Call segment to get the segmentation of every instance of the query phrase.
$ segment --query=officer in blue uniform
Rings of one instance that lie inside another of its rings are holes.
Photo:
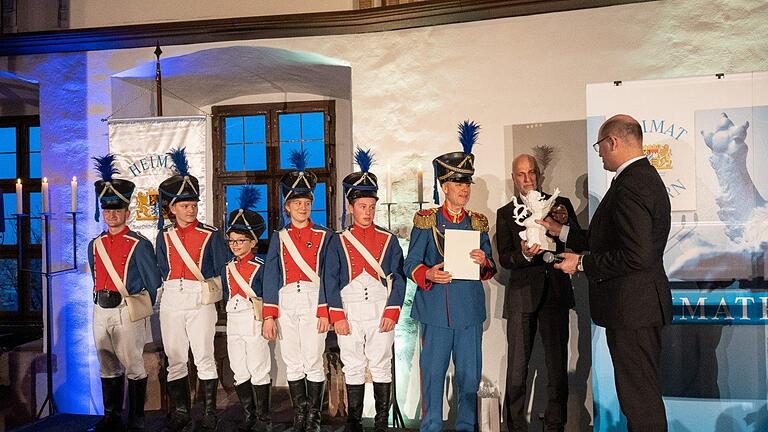
[[[113,174],[119,174],[114,167],[114,155],[108,154],[93,160],[101,179],[95,182],[95,191],[107,229],[89,243],[88,250],[88,259],[94,283],[94,299],[93,322],[94,338],[100,366],[104,407],[104,417],[92,428],[97,432],[120,431],[125,429],[121,419],[124,394],[124,381],[127,374],[129,407],[128,431],[143,431],[147,375],[143,358],[143,349],[146,341],[147,319],[158,288],[162,284],[152,244],[142,235],[130,230],[126,223],[130,213],[129,204],[136,185],[128,180],[113,178]],[[132,296],[141,294],[147,308],[144,312],[129,308],[123,294]],[[99,221],[99,209],[94,217]]]
[[[418,285],[412,308],[412,317],[421,322],[420,332],[422,344],[420,358],[422,393],[422,412],[421,431],[439,431],[443,429],[443,400],[445,375],[452,355],[454,361],[458,411],[455,428],[459,431],[474,431],[477,423],[476,400],[482,369],[482,327],[486,316],[484,292],[481,280],[489,280],[496,272],[488,232],[488,220],[484,215],[463,208],[469,200],[474,169],[474,155],[470,152],[479,132],[479,126],[473,122],[466,121],[459,125],[459,138],[464,151],[443,154],[432,161],[435,172],[435,202],[440,203],[437,188],[438,181],[445,195],[445,203],[440,207],[419,211],[415,216],[408,254],[404,264],[405,273]],[[480,266],[480,280],[454,280],[450,273],[443,271],[444,249],[445,229],[480,230],[480,248],[473,250],[468,258]]]

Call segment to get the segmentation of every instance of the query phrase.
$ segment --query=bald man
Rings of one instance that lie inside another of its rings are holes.
[[[514,204],[510,202],[497,211],[497,247],[500,265],[510,270],[510,275],[506,285],[504,316],[507,320],[508,358],[504,408],[505,422],[510,432],[528,431],[525,411],[527,406],[526,389],[529,363],[536,333],[540,333],[544,348],[548,382],[547,386],[548,400],[544,420],[547,432],[563,432],[567,417],[568,384],[567,365],[567,344],[569,336],[569,309],[574,306],[574,299],[570,278],[543,261],[543,251],[538,244],[527,245],[518,235],[525,228],[515,223]],[[535,157],[522,153],[514,159],[512,175],[518,199],[532,190],[539,190],[540,170]],[[557,197],[555,203],[564,217],[560,219],[575,229],[579,227],[572,204],[567,198]],[[563,241],[556,240],[556,252],[566,250]]]
[[[602,158],[604,169],[616,173],[611,185],[593,216],[588,230],[568,228],[549,218],[539,222],[551,233],[565,241],[568,247],[583,254],[562,253],[564,260],[555,266],[570,275],[582,270],[589,280],[590,311],[595,324],[606,328],[607,341],[614,367],[616,388],[622,411],[627,418],[629,431],[658,432],[667,430],[666,414],[661,394],[659,363],[662,327],[671,321],[672,309],[671,294],[663,263],[663,255],[670,229],[671,209],[668,194],[659,174],[643,155],[641,126],[633,117],[617,114],[602,125],[593,148]]]

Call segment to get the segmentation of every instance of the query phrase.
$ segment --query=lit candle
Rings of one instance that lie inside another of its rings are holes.
[[[75,176],[73,176],[70,184],[71,188],[71,212],[74,212],[73,213],[77,211],[77,180]]]
[[[422,165],[420,164],[418,165],[417,174],[417,202],[421,203],[421,202],[425,201],[423,199],[423,172]]]
[[[391,166],[387,164],[386,186],[386,202],[388,203],[392,203],[392,189],[391,170]]]
[[[16,188],[16,214],[22,214],[23,210],[23,193],[22,184],[20,179],[17,179]]]
[[[49,213],[49,193],[47,177],[44,177],[42,181],[41,191],[42,205],[42,213]]]

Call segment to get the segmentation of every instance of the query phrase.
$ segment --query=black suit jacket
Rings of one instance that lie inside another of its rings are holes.
[[[525,229],[515,222],[513,211],[515,205],[511,202],[497,210],[497,248],[499,255],[499,262],[502,267],[511,270],[506,289],[503,316],[508,319],[510,312],[534,312],[541,304],[545,286],[549,285],[552,295],[565,307],[569,308],[574,306],[574,298],[570,278],[562,272],[553,268],[552,264],[544,263],[542,254],[538,254],[530,261],[526,260],[522,253],[519,233]],[[556,197],[555,205],[561,204],[566,207],[569,218],[568,224],[576,230],[580,229],[572,204],[566,197]],[[556,239],[556,252],[562,252],[566,246],[560,241]],[[551,195],[543,194],[547,199]]]
[[[587,250],[591,253],[583,258],[584,271],[589,280],[589,292],[591,316],[595,324],[608,328],[633,328],[661,326],[671,321],[672,311],[671,294],[663,263],[663,255],[671,225],[671,207],[666,188],[655,168],[651,166],[647,159],[643,158],[630,164],[615,179],[592,217],[588,230],[570,230],[567,240],[567,247],[577,251]]]

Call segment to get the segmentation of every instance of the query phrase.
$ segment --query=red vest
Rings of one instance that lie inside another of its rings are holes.
[[[253,277],[260,266],[254,262],[250,262],[254,257],[253,253],[249,252],[246,256],[235,260],[235,267],[238,272],[246,282],[251,283]],[[248,295],[241,288],[239,284],[230,273],[229,267],[228,265],[227,276],[227,280],[230,290],[230,298],[239,295],[244,298],[248,298]]]
[[[316,272],[318,272],[318,254],[324,237],[325,231],[312,229],[313,223],[310,221],[308,225],[303,228],[296,228],[290,225],[287,228],[288,233],[300,254],[309,266]],[[299,281],[312,281],[297,265],[288,252],[285,246],[282,246],[282,254],[283,266],[285,277],[284,284],[286,285]]]
[[[115,234],[109,234],[109,232],[101,236],[102,242],[107,253],[118,275],[125,281],[128,261],[135,247],[138,243],[138,239],[133,238],[126,235],[130,230],[127,226],[122,230]],[[107,271],[101,258],[94,248],[94,268],[95,284],[94,289],[97,291],[103,290],[118,291]]]
[[[388,234],[377,230],[373,224],[366,228],[355,224],[349,229],[353,235],[369,252],[376,260],[380,262],[388,238]],[[351,281],[365,271],[376,279],[380,278],[377,273],[367,262],[352,244],[343,236],[341,236],[351,268]]]
[[[213,232],[197,228],[199,223],[196,219],[193,223],[184,228],[176,227],[175,230],[182,244],[194,262],[201,268],[202,253],[212,233]],[[181,279],[196,281],[197,279],[184,262],[176,249],[167,232],[164,234],[170,270],[166,280]]]

